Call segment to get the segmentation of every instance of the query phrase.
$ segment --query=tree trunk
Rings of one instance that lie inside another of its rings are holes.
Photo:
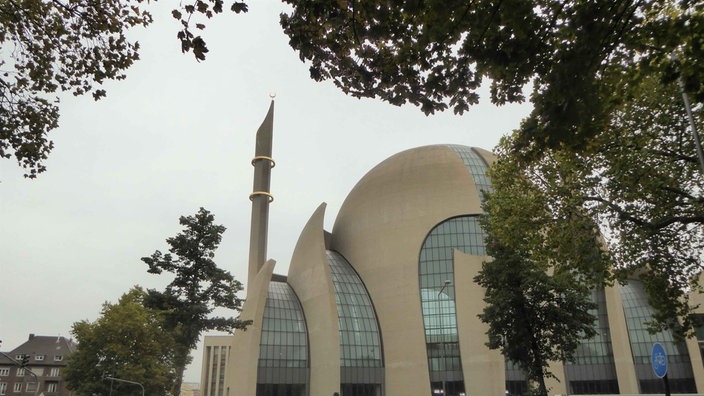
[[[534,380],[537,380],[538,384],[538,396],[548,396],[548,393],[545,381],[545,371],[544,369],[541,351],[539,344],[531,328],[531,344],[533,360],[532,363],[533,369],[536,374]]]
[[[171,392],[172,396],[180,396],[181,384],[182,386],[184,372],[189,359],[188,358],[188,350],[185,355],[180,354],[176,356],[175,363],[176,377],[174,380],[173,386]]]
[[[185,370],[185,366],[181,365],[181,366],[176,368],[177,371],[173,386],[171,393],[174,396],[180,396],[181,385],[182,383],[183,378],[183,374]]]
[[[549,394],[548,393],[545,381],[544,372],[541,368],[540,373],[538,380],[538,386],[539,384],[538,391],[538,395],[541,396],[546,396]]]

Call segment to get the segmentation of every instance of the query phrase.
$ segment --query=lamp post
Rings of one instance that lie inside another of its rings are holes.
[[[693,116],[689,99],[685,89],[684,83],[681,74],[678,79],[678,83],[683,99],[684,104],[688,117],[693,138],[695,145],[696,150],[702,172],[704,172],[704,154],[699,136]]]
[[[685,89],[685,84],[681,72],[678,78],[678,85],[680,89],[691,130],[691,131],[695,145],[695,149],[699,160],[700,169],[704,172],[704,153],[701,142],[698,132],[696,128],[696,124],[693,116],[689,99]],[[678,56],[674,53],[669,57],[674,61],[679,62]]]
[[[34,394],[37,395],[39,388],[39,381],[37,375],[30,369],[26,367],[25,366],[25,370],[34,377],[35,381],[35,389]]]
[[[439,308],[441,321],[440,324],[441,348],[442,348],[441,353],[443,373],[442,388],[442,392],[443,396],[446,396],[446,391],[447,373],[448,369],[447,365],[446,348],[446,344],[444,330],[444,317],[443,302],[440,298],[444,290],[451,284],[451,280],[445,280],[443,285],[441,289],[439,290],[438,295]]]
[[[113,380],[114,381],[126,383],[140,386],[142,392],[142,396],[146,395],[145,394],[145,391],[144,386],[140,383],[132,381],[122,379],[109,376],[106,376],[103,378],[111,380],[111,385]]]

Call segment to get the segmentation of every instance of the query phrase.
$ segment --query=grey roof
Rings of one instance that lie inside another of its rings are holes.
[[[30,334],[28,340],[19,346],[7,353],[10,357],[14,358],[18,355],[26,354],[30,356],[29,365],[40,365],[44,366],[51,365],[66,365],[68,355],[76,350],[76,345],[72,340],[59,336],[37,336]],[[37,360],[36,356],[43,356],[43,360]],[[55,360],[56,356],[61,356],[61,360]]]
[[[10,365],[14,363],[13,361],[4,355],[5,354],[11,356],[9,352],[0,352],[0,365]]]

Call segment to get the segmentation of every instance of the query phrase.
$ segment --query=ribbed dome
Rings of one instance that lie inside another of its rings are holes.
[[[481,213],[479,190],[487,188],[488,180],[483,173],[488,163],[494,160],[494,155],[485,150],[455,145],[434,145],[410,149],[394,155],[382,162],[367,173],[356,185],[345,200],[338,214],[333,230],[334,245],[341,248],[348,243],[347,238],[366,239],[370,232],[403,232],[404,222],[412,222],[416,228],[421,223],[428,230],[441,221],[454,216]]]

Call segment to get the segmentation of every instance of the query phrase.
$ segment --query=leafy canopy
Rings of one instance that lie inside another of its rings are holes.
[[[651,304],[657,311],[651,324],[654,330],[671,329],[682,335],[691,334],[694,323],[693,310],[688,295],[701,290],[698,276],[704,268],[704,177],[699,167],[686,113],[676,83],[664,84],[662,75],[644,76],[629,88],[632,98],[616,107],[606,127],[594,135],[590,154],[580,154],[564,148],[544,151],[542,157],[530,163],[524,163],[512,148],[519,136],[515,134],[504,139],[498,149],[499,160],[492,170],[495,194],[487,199],[489,217],[499,238],[518,242],[510,245],[544,261],[564,263],[578,272],[588,279],[591,274],[625,281],[633,276],[643,280]],[[541,213],[550,213],[555,222],[543,221]],[[583,259],[607,255],[607,261]],[[701,113],[697,113],[695,122],[702,123]],[[576,257],[564,256],[572,248]],[[546,208],[536,208],[537,202],[543,202]],[[531,235],[532,230],[542,230]],[[541,199],[531,201],[537,195]],[[603,237],[594,234],[598,230]]]
[[[556,147],[561,144],[582,149],[586,141],[604,127],[613,107],[624,99],[622,83],[637,78],[639,73],[661,73],[670,80],[680,72],[698,103],[704,99],[702,79],[704,52],[704,10],[700,1],[688,0],[538,0],[414,1],[353,1],[285,0],[294,10],[281,15],[281,24],[302,61],[310,62],[310,75],[315,81],[332,80],[344,93],[359,97],[376,97],[396,105],[412,103],[428,114],[451,108],[460,115],[479,100],[478,89],[485,79],[490,79],[491,102],[499,104],[525,101],[523,91],[532,83],[534,111],[514,144],[525,151],[533,147]]]
[[[485,307],[479,316],[481,320],[489,325],[487,346],[492,349],[499,349],[506,358],[521,367],[531,381],[538,384],[537,394],[547,396],[545,378],[556,377],[549,370],[549,361],[572,360],[576,349],[584,339],[593,337],[596,333],[593,327],[595,317],[589,312],[597,307],[590,299],[590,289],[568,272],[558,272],[550,274],[545,266],[525,258],[525,254],[518,253],[501,245],[499,241],[489,238],[488,253],[493,257],[492,261],[483,263],[482,269],[474,280],[485,289]]]
[[[138,58],[139,45],[126,39],[125,31],[132,26],[148,26],[152,17],[137,6],[142,1],[108,0],[99,2],[79,0],[69,2],[37,0],[2,0],[0,8],[0,157],[9,158],[13,155],[26,172],[25,176],[33,178],[45,170],[44,161],[53,147],[46,134],[58,126],[59,112],[55,93],[64,91],[79,95],[90,93],[96,99],[105,95],[105,91],[95,87],[108,79],[125,79],[124,71]]]
[[[538,385],[534,392],[541,395],[547,395],[545,380],[555,375],[549,371],[549,361],[571,360],[581,341],[594,335],[594,317],[590,311],[596,307],[591,298],[592,289],[604,285],[610,278],[610,261],[599,245],[598,231],[593,221],[578,208],[560,204],[560,200],[569,201],[573,199],[569,191],[559,200],[545,193],[544,187],[534,181],[535,174],[528,168],[509,158],[508,139],[504,139],[496,162],[490,169],[492,191],[486,192],[482,225],[486,235],[487,253],[493,258],[484,263],[475,281],[485,289],[485,307],[478,317],[489,326],[487,347],[500,350],[505,357],[523,369],[529,380]],[[560,174],[544,174],[540,180],[551,186]]]
[[[198,61],[205,60],[206,54],[209,51],[203,36],[194,34],[193,26],[198,31],[202,31],[206,27],[203,21],[203,17],[210,19],[214,16],[223,12],[225,4],[223,0],[197,0],[188,4],[182,3],[180,9],[176,9],[172,10],[172,16],[180,22],[182,29],[177,33],[177,37],[181,44],[181,49],[184,53],[192,50],[194,56]],[[230,5],[230,11],[237,13],[245,13],[249,10],[246,3],[237,1],[233,1]],[[195,17],[200,21],[192,23],[191,21]]]
[[[34,178],[46,170],[45,161],[54,146],[47,134],[59,126],[58,92],[69,92],[75,95],[91,94],[96,101],[107,94],[100,86],[104,81],[125,79],[127,70],[139,57],[139,43],[127,38],[127,31],[136,26],[147,27],[152,21],[152,16],[145,8],[145,0],[0,0],[0,158],[14,158],[25,171],[25,177]],[[206,25],[197,17],[210,18],[223,10],[223,0],[197,0],[192,3],[182,4],[171,13],[180,21],[180,30],[177,35],[183,52],[192,51],[197,60],[203,60],[208,51],[204,39],[199,35],[194,34],[191,19],[198,20],[194,28],[201,31]],[[248,11],[246,4],[234,1],[229,8],[237,13]]]
[[[149,290],[145,302],[147,306],[165,311],[165,326],[172,333],[177,345],[175,358],[177,371],[177,380],[174,385],[173,394],[178,394],[184,370],[190,359],[190,350],[196,348],[201,334],[207,330],[215,330],[231,332],[237,329],[245,329],[250,322],[231,317],[211,316],[216,307],[239,311],[243,302],[236,294],[242,290],[242,284],[228,272],[218,267],[213,260],[225,229],[225,226],[214,224],[214,215],[201,207],[195,215],[180,217],[179,222],[184,228],[179,234],[166,240],[170,247],[168,253],[164,254],[158,250],[148,257],[141,258],[149,266],[148,273],[159,274],[165,271],[173,274],[174,278],[164,291]]]
[[[120,298],[117,304],[104,303],[101,315],[95,322],[81,321],[73,324],[72,333],[78,343],[78,350],[70,355],[63,377],[74,392],[78,395],[108,394],[111,386],[105,375],[140,383],[145,387],[145,394],[154,395],[166,395],[175,378],[174,361],[174,341],[170,333],[163,328],[163,316],[160,311],[144,307],[145,291],[137,286]],[[120,395],[141,395],[141,387],[114,382],[113,387]]]

